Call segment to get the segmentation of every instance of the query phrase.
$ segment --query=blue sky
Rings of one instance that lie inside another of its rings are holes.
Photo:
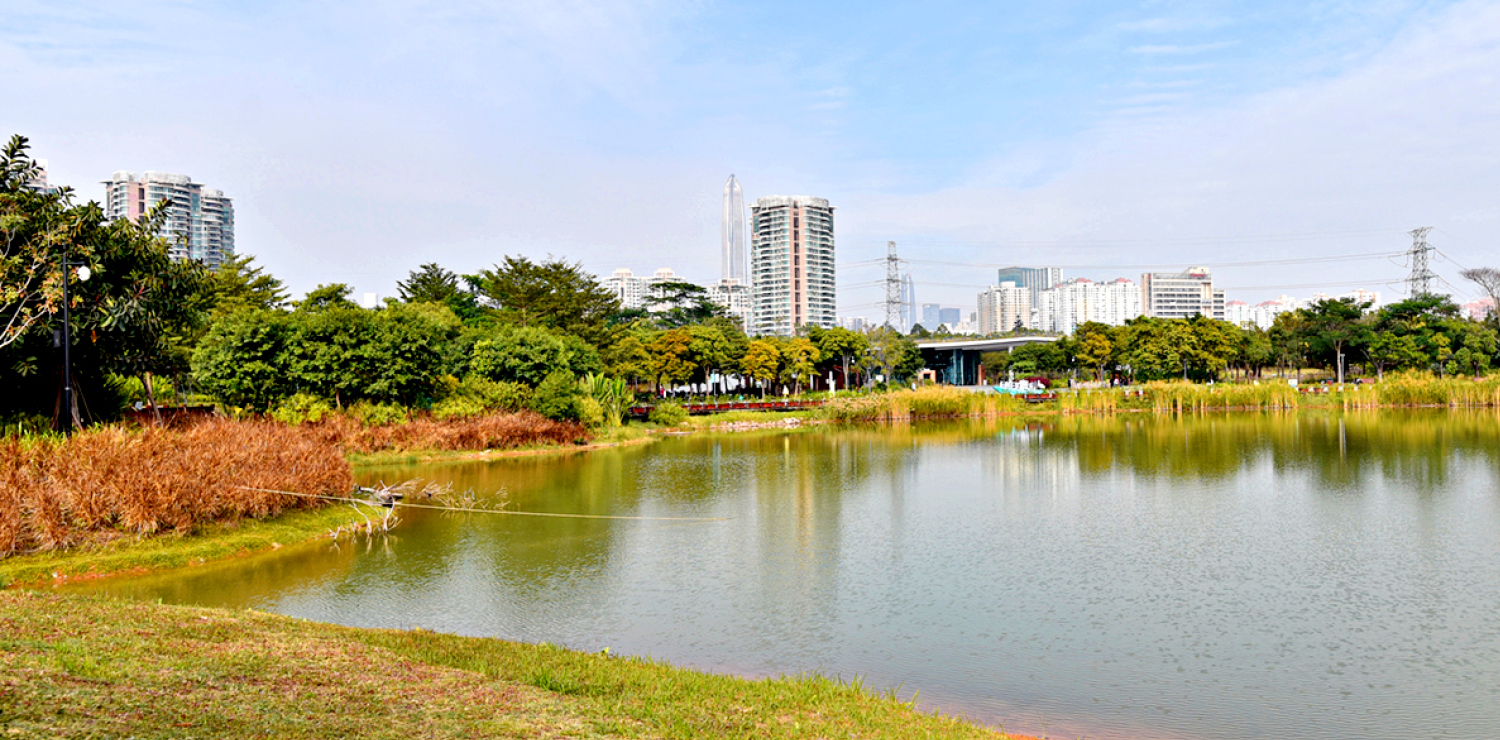
[[[920,301],[971,307],[992,263],[1064,263],[1072,276],[1138,278],[1143,264],[1218,264],[1402,250],[1414,226],[1437,226],[1433,240],[1449,259],[1436,265],[1466,300],[1476,292],[1457,277],[1457,265],[1500,265],[1500,5],[1491,2],[901,3],[552,2],[60,3],[6,0],[0,26],[0,130],[28,135],[56,181],[97,199],[100,181],[118,169],[184,172],[236,199],[239,244],[299,292],[333,280],[382,294],[423,261],[469,272],[512,254],[567,256],[601,275],[623,265],[641,272],[668,265],[702,283],[718,278],[718,196],[729,172],[738,175],[748,196],[810,193],[837,205],[839,258],[850,264],[881,255],[890,238],[913,263]],[[1401,261],[1379,258],[1321,266],[1247,265],[1216,268],[1232,299],[1256,300],[1364,285],[1398,297]],[[841,272],[843,313],[875,315],[877,270],[851,266]]]

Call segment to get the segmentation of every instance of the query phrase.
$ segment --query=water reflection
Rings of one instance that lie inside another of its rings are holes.
[[[919,691],[933,705],[1034,734],[1100,737],[1479,737],[1500,724],[1500,521],[1495,489],[1500,460],[1500,419],[1492,412],[1365,412],[1344,414],[1072,417],[836,428],[683,438],[583,455],[370,470],[366,479],[445,479],[514,510],[626,517],[723,517],[699,523],[411,512],[393,540],[373,548],[315,546],[149,580],[85,585],[138,597],[268,608],[298,616],[361,625],[409,626],[616,650],[753,676],[819,670]]]

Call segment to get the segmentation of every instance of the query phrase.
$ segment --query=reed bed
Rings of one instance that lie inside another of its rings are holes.
[[[913,390],[905,390],[865,395],[838,397],[829,401],[818,410],[819,417],[842,422],[995,415],[1000,413],[1020,411],[1026,406],[1025,402],[1008,395],[973,391],[947,386],[926,386]]]
[[[514,449],[544,445],[565,445],[585,441],[591,436],[586,428],[575,422],[558,422],[529,411],[514,413],[497,413],[484,416],[443,420],[421,417],[399,424],[369,426],[347,415],[334,415],[302,427],[328,447],[358,454],[436,450],[466,451]]]
[[[272,516],[284,510],[318,505],[320,500],[268,492],[289,491],[306,494],[346,494],[353,486],[350,466],[338,449],[327,444],[314,430],[271,422],[207,419],[184,429],[147,429],[142,431],[108,428],[80,432],[70,440],[56,438],[0,439],[0,557],[165,530],[188,531],[200,523]]]

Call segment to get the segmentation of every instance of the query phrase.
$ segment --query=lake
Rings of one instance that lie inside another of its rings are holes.
[[[1258,738],[1488,738],[1500,733],[1500,423],[1495,412],[1380,412],[1010,419],[702,435],[579,454],[364,469],[364,482],[426,478],[516,511],[625,517],[714,518],[718,521],[565,518],[404,510],[402,523],[386,540],[292,545],[269,554],[175,573],[73,587],[149,600],[253,608],[346,625],[429,629],[647,656],[686,666],[755,677],[817,671],[920,697],[921,705],[1018,732],[1055,737],[1227,739]]]

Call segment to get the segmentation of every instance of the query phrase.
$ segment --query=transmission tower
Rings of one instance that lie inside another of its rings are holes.
[[[885,309],[886,314],[885,321],[886,325],[900,332],[900,313],[902,305],[902,279],[900,273],[901,260],[897,257],[896,242],[888,241],[887,271]]]
[[[1432,282],[1436,276],[1429,267],[1429,260],[1430,252],[1434,250],[1428,243],[1426,237],[1433,227],[1420,227],[1409,232],[1414,241],[1411,249],[1408,253],[1411,265],[1411,272],[1407,281],[1409,286],[1408,297],[1415,297],[1431,293]]]

